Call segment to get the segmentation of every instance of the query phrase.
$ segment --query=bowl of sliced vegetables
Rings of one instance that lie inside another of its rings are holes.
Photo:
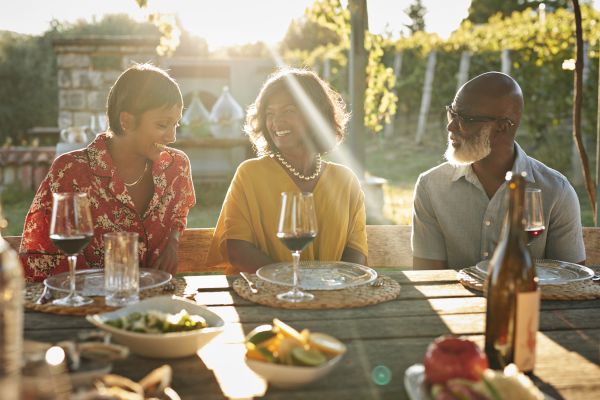
[[[203,306],[182,298],[174,296],[162,296],[149,298],[112,312],[86,316],[88,321],[99,328],[110,333],[116,342],[128,346],[131,352],[144,356],[154,358],[178,358],[193,355],[202,347],[224,330],[224,321],[217,315]]]
[[[306,329],[300,332],[278,319],[274,319],[272,325],[262,325],[256,328],[246,336],[246,362],[249,367],[273,386],[281,388],[295,388],[315,381],[327,375],[339,362],[346,351],[346,346],[337,339],[324,333],[310,332]]]

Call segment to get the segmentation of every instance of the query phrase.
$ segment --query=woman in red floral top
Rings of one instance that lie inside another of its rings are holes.
[[[196,203],[189,160],[183,152],[166,146],[176,140],[176,128],[181,117],[183,101],[178,84],[163,71],[151,65],[143,64],[129,68],[117,80],[110,91],[107,103],[109,130],[99,135],[86,148],[61,155],[53,163],[48,174],[40,186],[26,217],[20,251],[21,260],[28,280],[42,280],[47,276],[69,270],[66,258],[50,241],[49,236],[53,192],[87,192],[90,200],[95,227],[94,237],[78,259],[78,268],[103,268],[103,233],[117,231],[137,232],[139,236],[140,267],[161,269],[173,273],[176,269],[179,236],[185,228],[188,211]]]

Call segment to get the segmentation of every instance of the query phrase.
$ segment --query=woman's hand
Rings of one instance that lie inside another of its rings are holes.
[[[273,263],[272,259],[262,252],[255,246],[251,243],[241,240],[227,239],[227,246],[228,256],[230,264],[238,270],[253,273],[262,266]]]
[[[153,268],[165,271],[170,273],[174,275],[177,269],[177,253],[179,242],[179,233],[177,231],[170,234],[168,241],[164,249],[161,254],[157,259],[151,267]]]
[[[362,265],[366,265],[367,259],[361,252],[352,248],[347,246],[345,248],[341,258],[341,261],[349,262]]]

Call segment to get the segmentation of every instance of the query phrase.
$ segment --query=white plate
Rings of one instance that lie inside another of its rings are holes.
[[[405,372],[404,379],[404,385],[407,393],[410,400],[430,400],[430,396],[425,388],[424,379],[425,376],[424,371],[424,366],[421,364],[414,364],[408,368]]]
[[[104,269],[87,269],[85,270],[76,271],[76,289],[78,293],[84,296],[104,296]],[[140,269],[140,290],[150,289],[161,286],[169,282],[172,278],[171,274],[164,271],[153,269]],[[56,291],[69,293],[69,273],[65,272],[51,276],[44,280],[44,284],[49,288]]]
[[[414,364],[405,371],[404,380],[404,385],[407,393],[410,400],[431,400],[424,381],[425,377],[424,366],[421,364]],[[552,397],[542,392],[545,400],[554,400]]]
[[[362,265],[345,262],[301,261],[299,271],[299,278],[300,288],[304,290],[337,290],[366,284],[371,282],[377,278],[377,272],[370,268]],[[256,273],[258,277],[268,282],[280,285],[288,286],[292,286],[292,262],[283,262],[268,265],[261,267]]]
[[[536,267],[536,271],[540,285],[560,285],[583,280],[589,279],[595,274],[592,270],[584,266],[568,262],[545,259],[535,261]],[[489,260],[484,260],[476,264],[477,269],[487,274],[487,271]]]
[[[146,299],[113,312],[92,315],[88,315],[86,319],[95,326],[110,333],[115,341],[129,347],[131,352],[144,356],[154,358],[176,358],[194,355],[198,350],[223,331],[225,322],[216,314],[205,307],[180,297],[172,296],[160,296]],[[206,319],[208,327],[190,331],[159,334],[139,333],[117,328],[106,324],[106,320],[111,320],[126,316],[134,312],[146,312],[150,310],[156,310],[166,313],[176,313],[184,309],[191,315],[199,315]]]

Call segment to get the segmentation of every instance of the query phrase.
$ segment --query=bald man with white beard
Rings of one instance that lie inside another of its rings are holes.
[[[507,171],[526,172],[528,187],[541,189],[546,230],[530,244],[533,259],[546,258],[585,264],[585,251],[583,241],[579,202],[574,189],[563,175],[527,155],[515,141],[515,136],[520,123],[524,105],[521,89],[516,81],[509,76],[498,72],[487,72],[472,79],[460,88],[451,105],[446,107],[448,119],[448,146],[445,154],[446,162],[420,175],[415,186],[412,231],[413,269],[436,269],[468,267],[491,257],[498,241],[507,209],[505,176]]]

